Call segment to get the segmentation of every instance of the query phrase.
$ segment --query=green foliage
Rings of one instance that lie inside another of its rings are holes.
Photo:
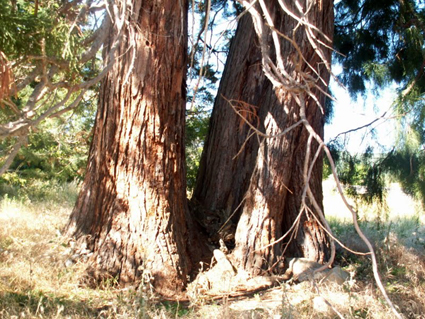
[[[77,180],[65,183],[54,179],[45,180],[33,178],[22,177],[15,173],[1,175],[0,186],[0,198],[7,202],[6,199],[12,199],[24,203],[40,203],[44,202],[55,203],[67,203],[71,207],[74,205],[77,198],[79,188]]]
[[[339,144],[338,141],[331,141],[327,146],[331,154],[332,158],[336,165],[337,164],[338,164],[343,149],[343,145]],[[331,166],[327,157],[327,156],[324,157],[323,166],[323,179],[327,179],[332,173]]]
[[[382,164],[383,159],[379,156],[374,154],[373,149],[369,148],[362,154],[357,154],[353,155],[343,149],[343,146],[335,142],[328,145],[335,163],[339,179],[346,188],[348,194],[369,204],[375,202],[382,203],[384,198],[385,187],[385,171]],[[330,165],[327,159],[324,160],[324,178],[327,178],[331,173]]]
[[[0,50],[4,52],[9,60],[20,60],[21,62],[26,59],[33,60],[35,64],[40,63],[39,57],[43,56],[52,57],[58,65],[63,62],[69,63],[71,73],[69,74],[70,78],[75,77],[75,72],[78,71],[75,64],[76,58],[84,49],[80,42],[91,33],[87,30],[84,35],[80,27],[74,27],[73,21],[78,13],[78,5],[64,7],[63,2],[56,0],[38,1],[37,13],[35,10],[35,2],[21,0],[17,0],[15,5],[10,1],[0,0]],[[18,74],[22,70],[18,69]]]
[[[195,186],[198,169],[203,148],[203,144],[206,137],[208,131],[209,119],[209,112],[204,109],[196,109],[193,111],[187,111],[186,120],[186,160],[187,184],[188,192],[191,192]]]
[[[325,114],[325,122],[326,124],[330,124],[332,121],[334,114],[334,108],[333,101],[331,98],[327,97],[325,101],[324,110]],[[329,87],[328,90],[328,94],[331,96],[333,96],[332,92]]]
[[[390,172],[400,183],[404,191],[422,202],[422,206],[425,207],[425,155],[423,151],[419,151],[415,152],[411,150],[406,149],[402,150],[395,150],[389,155],[384,163],[384,168]]]
[[[411,20],[412,16],[412,10],[418,12],[413,1],[381,0],[366,0],[360,1],[344,0],[335,4],[335,34],[334,41],[335,49],[344,55],[335,55],[336,60],[343,65],[344,71],[341,77],[342,82],[346,85],[353,96],[359,93],[366,93],[366,83],[371,81],[379,86],[387,84],[390,79],[405,83],[407,72],[412,72],[419,59],[419,66],[422,62],[422,58],[418,56],[418,45],[422,36],[417,28],[413,25],[411,30],[403,20]],[[414,54],[410,59],[408,52]]]
[[[425,153],[418,148],[418,142],[414,143],[410,141],[404,143],[404,149],[393,149],[389,154],[374,154],[373,148],[368,148],[365,153],[353,155],[344,150],[343,146],[334,142],[328,145],[337,168],[338,175],[341,181],[346,187],[348,194],[369,203],[376,201],[382,202],[385,195],[385,185],[389,178],[399,182],[404,192],[412,196],[416,199],[422,202],[423,207],[425,207]],[[328,160],[324,159],[324,179],[331,175],[331,169]]]
[[[79,14],[84,3],[78,1],[71,3],[59,0],[35,1],[26,1],[22,0],[10,1],[0,0],[0,49],[14,65],[13,72],[17,82],[21,81],[34,71],[38,70],[35,76],[29,77],[27,82],[11,100],[16,107],[15,112],[8,107],[2,107],[0,114],[0,124],[11,123],[23,117],[34,125],[27,131],[20,134],[28,134],[27,143],[19,152],[9,169],[0,179],[0,184],[23,187],[28,183],[39,180],[71,181],[83,177],[97,101],[95,91],[88,91],[81,102],[75,108],[65,111],[68,104],[76,99],[80,92],[70,87],[96,75],[99,69],[100,59],[94,56],[90,61],[78,62],[81,55],[88,48],[83,44],[96,27],[94,21],[89,21],[90,15]],[[6,159],[15,141],[15,137],[9,137],[0,141],[0,165]],[[48,81],[45,93],[39,95],[34,93],[39,84],[43,82],[43,75]],[[38,101],[29,107],[27,102],[37,96]],[[71,91],[68,103],[63,101]],[[53,119],[48,117],[55,112]],[[33,112],[25,114],[26,109]],[[43,116],[39,123],[39,116]],[[59,107],[52,108],[55,104]]]
[[[394,149],[388,154],[381,155],[384,159],[369,167],[365,180],[371,180],[370,189],[379,189],[380,177],[385,172],[390,173],[396,180],[400,182],[406,192],[419,198],[425,203],[424,158],[423,151],[425,143],[425,110],[424,106],[425,82],[424,72],[425,58],[425,8],[421,1],[409,0],[404,1],[390,0],[364,0],[360,1],[342,0],[335,4],[335,35],[334,42],[336,50],[345,56],[335,55],[337,62],[341,63],[344,71],[340,77],[342,82],[347,86],[353,97],[366,93],[368,84],[373,84],[375,92],[390,83],[397,83],[399,87],[397,99],[393,102],[393,113],[398,117],[398,138],[394,145]],[[347,176],[353,173],[348,169]],[[354,167],[361,168],[357,162]],[[359,171],[357,175],[363,175]]]
[[[191,310],[182,305],[179,304],[179,302],[170,302],[166,301],[162,303],[162,304],[166,311],[168,313],[174,317],[174,318],[183,317],[190,315]]]
[[[30,314],[31,317],[43,317],[48,318],[59,317],[60,314],[71,317],[77,315],[81,317],[95,317],[97,313],[96,309],[92,309],[86,302],[79,301],[75,301],[71,299],[66,299],[51,293],[46,293],[42,291],[32,290],[25,293],[21,293],[9,291],[0,291],[0,307],[6,315],[9,312],[11,318],[16,317],[20,314]]]
[[[0,184],[7,183],[12,185],[24,187],[27,180],[38,179],[45,180],[71,181],[75,179],[82,179],[84,175],[87,158],[91,137],[91,128],[93,124],[95,108],[95,104],[91,101],[87,101],[80,105],[81,110],[77,108],[70,118],[55,118],[49,119],[39,125],[38,129],[30,134],[28,138],[28,144],[21,149],[8,171],[0,177]],[[0,145],[0,150],[4,150],[8,148],[9,141],[5,140]]]
[[[51,1],[45,3],[51,5],[46,7],[44,3],[42,8],[35,14],[35,6],[34,2],[21,0],[17,1],[14,7],[12,1],[1,0],[0,3],[0,48],[10,59],[19,58],[24,55],[41,55],[41,43],[43,38],[47,41],[46,46],[52,50],[58,41],[53,35],[53,25],[52,16],[54,16],[53,11],[58,9],[58,4]]]
[[[7,58],[11,62],[13,74],[17,84],[22,85],[16,95],[9,98],[16,108],[12,113],[11,108],[2,106],[3,111],[0,117],[2,123],[13,121],[24,115],[18,113],[33,110],[28,116],[34,121],[44,112],[64,99],[71,87],[95,76],[99,72],[100,60],[97,56],[88,60],[80,61],[81,56],[92,42],[88,39],[98,25],[89,18],[90,14],[85,15],[80,12],[85,4],[77,1],[70,3],[58,0],[36,1],[26,1],[22,0],[10,1],[0,0],[0,51],[4,52]],[[46,91],[42,94],[34,92],[38,85],[44,82],[48,82]],[[79,90],[73,88],[69,101],[73,101],[79,95]],[[31,96],[37,96],[36,106],[27,104]],[[60,110],[56,106],[56,111]]]

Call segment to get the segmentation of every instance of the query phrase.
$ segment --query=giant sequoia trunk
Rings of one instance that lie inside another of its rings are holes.
[[[91,258],[91,275],[98,279],[114,277],[121,283],[133,283],[143,275],[149,277],[158,291],[165,295],[173,295],[184,288],[190,268],[188,252],[188,232],[186,214],[185,170],[184,165],[185,89],[187,35],[186,19],[187,13],[187,1],[163,0],[134,0],[128,24],[132,27],[133,33],[127,29],[117,53],[119,60],[102,84],[98,109],[86,176],[67,229],[68,234],[80,240],[86,240],[89,248],[94,252]],[[131,73],[126,83],[125,78],[130,69]],[[134,45],[136,54],[132,54]]]
[[[304,184],[302,172],[306,153],[306,147],[308,135],[305,129],[301,126],[278,138],[266,138],[257,143],[257,138],[252,137],[244,146],[238,156],[236,155],[251,131],[246,125],[242,125],[240,119],[229,105],[229,100],[255,126],[268,135],[278,134],[299,120],[299,107],[288,94],[277,97],[270,83],[263,74],[261,63],[261,55],[250,17],[245,16],[241,21],[233,41],[211,120],[210,129],[201,163],[201,168],[194,194],[194,200],[204,206],[204,211],[223,210],[227,216],[240,204],[240,208],[236,215],[240,216],[237,227],[235,255],[241,267],[254,274],[274,269],[283,256],[303,256],[323,262],[328,256],[328,242],[324,232],[313,219],[304,214],[292,235],[277,244],[272,244],[288,231],[300,212],[302,191]],[[332,0],[324,0],[314,3],[308,13],[309,21],[331,37],[333,25]],[[306,60],[320,75],[326,82],[330,79],[328,73],[306,38],[303,28],[298,26],[296,39]],[[298,22],[281,12],[276,1],[268,1],[270,11],[277,29],[291,38]],[[317,133],[323,137],[324,117],[313,99],[307,99],[307,118]],[[285,63],[285,69],[296,78],[299,78],[294,66],[296,51],[290,43],[282,38],[281,42]],[[320,159],[314,168],[310,183],[310,187],[321,207],[322,203],[322,168]],[[301,70],[310,74],[314,73],[304,61]],[[316,90],[320,103],[324,106],[325,96]],[[331,51],[326,49],[326,58],[330,61]],[[313,155],[317,147],[317,143],[313,148]],[[298,12],[292,6],[293,12]]]
[[[255,161],[258,145],[258,141],[252,130],[230,105],[228,99],[232,99],[238,111],[256,128],[259,124],[259,106],[266,104],[273,104],[277,103],[275,94],[273,94],[271,83],[267,81],[261,67],[261,54],[249,14],[247,14],[239,22],[235,37],[232,41],[226,65],[215,102],[211,118],[209,131],[201,158],[200,167],[191,203],[197,209],[196,214],[212,237],[218,237],[214,234],[233,214],[233,221],[229,220],[226,224],[228,232],[222,236],[230,235],[229,231],[234,233],[235,229],[231,227],[238,219],[238,211],[235,211],[243,199],[247,190]],[[207,222],[215,217],[219,217],[214,220],[220,224],[214,227]]]

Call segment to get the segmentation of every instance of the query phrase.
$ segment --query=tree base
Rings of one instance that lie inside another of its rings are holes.
[[[220,298],[225,295],[235,297],[254,293],[280,285],[284,282],[301,282],[305,281],[330,282],[341,285],[351,276],[339,267],[332,268],[319,272],[314,271],[320,268],[322,264],[303,258],[289,258],[284,273],[275,275],[266,275],[252,276],[244,270],[235,268],[232,259],[232,255],[226,255],[219,250],[215,250],[213,259],[215,263],[210,269],[204,272],[200,272],[194,281],[188,285],[187,293],[189,297],[203,295]]]

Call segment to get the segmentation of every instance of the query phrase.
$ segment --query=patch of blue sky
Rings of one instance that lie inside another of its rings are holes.
[[[335,99],[334,106],[332,123],[325,125],[325,141],[328,142],[338,137],[345,146],[348,151],[353,154],[364,152],[367,147],[373,147],[374,151],[378,153],[389,151],[394,145],[396,138],[396,119],[392,114],[392,104],[396,97],[397,92],[397,88],[395,84],[387,86],[378,92],[373,92],[370,86],[365,96],[360,96],[355,99],[352,98],[347,90],[339,85],[335,80],[331,80],[330,86]],[[342,71],[340,66],[334,64],[333,71],[336,75]],[[342,133],[350,131],[347,135]],[[355,129],[364,127],[358,130]]]

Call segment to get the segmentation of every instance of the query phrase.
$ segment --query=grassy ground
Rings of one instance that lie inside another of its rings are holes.
[[[76,197],[76,184],[63,185],[59,184],[48,185],[40,183],[20,190],[1,188],[1,194],[10,193],[0,199],[0,318],[218,318],[333,318],[338,316],[325,301],[327,301],[346,318],[393,318],[373,282],[369,258],[350,254],[339,248],[337,262],[352,274],[352,279],[343,286],[318,285],[319,291],[308,282],[294,285],[287,284],[247,297],[235,299],[223,298],[216,300],[194,293],[190,304],[179,304],[159,301],[148,289],[115,289],[112,282],[106,282],[102,287],[95,289],[88,288],[80,284],[85,265],[80,261],[66,268],[65,264],[70,252],[68,241],[59,233],[67,220]],[[367,235],[372,239],[378,255],[381,275],[391,298],[406,318],[425,318],[425,224],[424,215],[411,199],[395,187],[389,192],[386,211],[379,207],[358,207],[360,214],[361,225]],[[361,251],[365,249],[354,232],[350,222],[350,217],[341,204],[331,185],[325,184],[325,203],[332,228],[341,240],[353,249]]]

